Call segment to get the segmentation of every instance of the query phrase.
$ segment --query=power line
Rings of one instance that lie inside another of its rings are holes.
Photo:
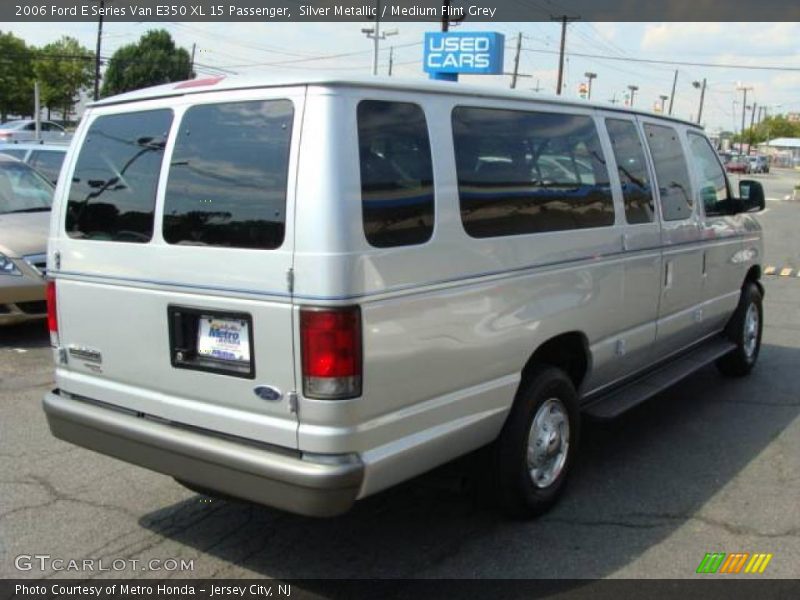
[[[590,58],[639,63],[703,67],[716,68],[743,69],[753,70],[776,71],[800,72],[800,67],[794,67],[778,65],[768,65],[764,66],[726,63],[712,63],[668,60],[624,57],[573,52],[566,52],[565,54],[576,57]],[[522,50],[528,52],[551,54],[558,54],[558,51],[551,50],[522,48]]]

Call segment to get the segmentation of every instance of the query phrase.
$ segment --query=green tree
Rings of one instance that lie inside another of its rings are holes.
[[[32,115],[33,111],[34,97],[34,84],[32,62],[34,53],[32,48],[27,47],[24,41],[10,33],[4,33],[0,30],[0,122],[5,121],[10,113],[22,116]]]
[[[39,50],[35,63],[35,75],[40,84],[41,103],[48,108],[48,112],[54,109],[60,110],[65,121],[78,100],[80,92],[89,88],[94,81],[94,54],[80,44],[76,39],[65,36],[58,41],[48,44]]]
[[[752,128],[747,128],[744,133],[744,141],[749,142],[751,138],[754,145],[764,142],[769,139],[773,139],[781,137],[800,137],[800,122],[789,121],[785,115],[778,115],[766,118]],[[742,135],[737,133],[733,138],[736,143],[742,141]]]
[[[112,56],[105,74],[101,95],[106,96],[155,85],[192,78],[190,56],[187,50],[177,47],[168,32],[164,30],[151,30],[144,34],[137,43],[121,47]]]

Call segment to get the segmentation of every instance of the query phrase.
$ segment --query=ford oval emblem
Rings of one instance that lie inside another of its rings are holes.
[[[282,392],[278,389],[274,387],[270,386],[262,385],[254,388],[254,393],[260,398],[264,400],[271,401],[279,401],[282,397]]]

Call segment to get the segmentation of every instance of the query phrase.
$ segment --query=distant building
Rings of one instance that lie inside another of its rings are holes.
[[[763,143],[757,146],[759,152],[770,156],[772,164],[778,166],[796,166],[800,165],[800,138],[776,138]]]
[[[800,112],[791,112],[786,115],[787,120],[790,122],[800,122]]]

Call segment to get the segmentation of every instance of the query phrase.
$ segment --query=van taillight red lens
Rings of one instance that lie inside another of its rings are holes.
[[[352,398],[361,395],[362,363],[361,315],[359,307],[348,307],[341,309],[328,309],[304,308],[300,310],[300,328],[304,395],[309,398],[330,399]]]
[[[58,333],[57,305],[56,304],[56,286],[55,281],[47,281],[46,286],[46,293],[47,315],[48,328],[51,333]]]

